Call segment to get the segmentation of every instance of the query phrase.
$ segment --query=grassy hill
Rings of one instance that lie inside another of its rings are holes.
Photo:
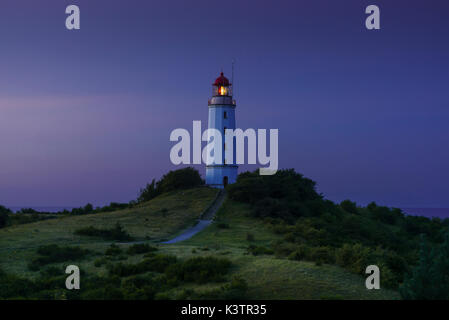
[[[51,244],[66,245],[78,245],[93,250],[104,251],[106,247],[110,245],[111,241],[74,235],[75,230],[85,227],[111,228],[118,222],[138,241],[150,239],[154,242],[174,235],[193,224],[216,196],[218,190],[202,187],[182,191],[175,191],[163,194],[155,199],[141,204],[136,207],[119,211],[78,216],[66,216],[56,219],[46,220],[27,224],[15,225],[0,230],[0,266],[4,271],[33,276],[35,274],[28,270],[27,265],[38,247]]]
[[[339,267],[325,264],[319,266],[312,262],[290,260],[277,258],[272,255],[253,255],[248,253],[248,246],[270,246],[273,242],[282,239],[282,235],[275,235],[261,219],[256,219],[249,216],[250,206],[228,199],[218,213],[214,224],[190,239],[182,243],[165,246],[164,250],[176,255],[184,257],[189,257],[197,255],[214,255],[227,257],[236,265],[232,273],[243,278],[248,282],[248,298],[253,299],[399,299],[398,293],[392,290],[366,290],[365,285],[365,279],[358,275],[353,274]],[[208,286],[196,290],[210,290]]]
[[[153,298],[214,298],[214,293],[223,291],[224,284],[232,283],[233,279],[245,279],[247,287],[245,297],[252,299],[396,299],[400,297],[395,291],[382,289],[368,291],[365,287],[364,278],[337,266],[278,258],[272,254],[255,255],[248,253],[248,246],[269,247],[277,241],[282,240],[282,236],[272,232],[269,226],[260,219],[251,217],[249,205],[228,199],[219,211],[213,224],[189,240],[176,244],[164,245],[158,244],[160,240],[173,237],[192,224],[210,204],[217,194],[217,190],[204,187],[166,193],[133,208],[113,212],[71,216],[8,227],[0,230],[0,269],[7,274],[16,276],[22,279],[40,279],[45,274],[52,272],[57,285],[64,286],[64,266],[75,263],[89,277],[110,277],[111,266],[134,266],[148,259],[157,259],[147,253],[135,254],[125,254],[133,243],[117,243],[121,254],[107,255],[113,241],[98,238],[75,235],[75,230],[85,227],[112,228],[118,221],[135,241],[151,244],[162,258],[174,256],[180,261],[199,261],[194,259],[200,257],[212,257],[230,261],[231,268],[222,279],[198,283],[186,281],[178,281],[174,284],[166,280],[160,280],[160,273],[152,271],[142,272],[138,277],[146,277],[155,283],[159,291]],[[37,249],[41,246],[51,244],[75,247],[89,250],[89,254],[81,259],[51,263],[37,271],[30,270],[29,263],[38,256]],[[66,289],[57,289],[48,294],[48,298],[64,298]],[[89,298],[111,298],[103,292],[91,291]],[[135,281],[136,275],[121,275],[121,284]],[[81,281],[85,287],[94,282],[93,278]],[[227,290],[234,287],[228,284]]]

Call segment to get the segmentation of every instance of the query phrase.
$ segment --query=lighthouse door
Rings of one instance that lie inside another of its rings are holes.
[[[223,185],[225,188],[228,184],[228,176],[224,176],[223,181]]]

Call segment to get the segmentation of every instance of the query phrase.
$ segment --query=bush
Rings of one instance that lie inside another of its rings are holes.
[[[310,179],[304,178],[302,174],[297,173],[292,169],[286,170],[278,170],[275,175],[269,176],[259,175],[258,170],[251,172],[246,172],[239,175],[237,179],[237,183],[228,186],[228,193],[230,198],[239,201],[253,204],[260,200],[268,198],[275,199],[288,199],[292,202],[312,200],[317,199],[321,199],[321,196],[316,192],[315,187],[316,183]]]
[[[356,203],[349,200],[345,200],[340,203],[341,208],[347,212],[357,214],[357,208]]]
[[[72,261],[79,260],[85,257],[89,252],[88,250],[85,250],[78,247],[60,247],[57,245],[50,245],[46,246],[42,246],[38,248],[37,253],[40,256],[32,260],[29,266],[30,270],[35,271],[39,270],[40,267],[48,264],[68,261]]]
[[[117,221],[115,227],[108,229],[98,229],[92,226],[84,228],[78,229],[75,232],[76,235],[80,235],[94,237],[98,237],[107,240],[128,241],[132,241],[133,239],[123,228]]]
[[[278,258],[282,258],[290,256],[293,252],[295,252],[298,246],[294,244],[288,243],[282,241],[274,244],[273,245],[273,249],[276,257]]]
[[[289,254],[288,259],[293,260],[299,261],[302,260],[306,260],[310,257],[310,253],[311,249],[305,245],[303,244],[296,246],[296,250]]]
[[[375,220],[380,221],[386,224],[396,225],[398,222],[404,219],[404,215],[400,209],[391,209],[387,207],[382,206],[378,206],[373,202],[368,205],[368,209]]]
[[[186,168],[180,169],[174,171],[170,171],[166,174],[157,182],[153,179],[152,183],[147,185],[144,189],[142,189],[138,198],[138,202],[148,201],[161,194],[172,191],[177,190],[196,187],[205,184],[198,171],[190,166]]]
[[[449,300],[449,278],[448,274],[449,266],[449,231],[445,236],[445,240],[443,244],[431,250],[424,236],[422,238],[421,243],[419,263],[406,278],[400,289],[400,293],[403,299],[412,300]]]
[[[107,259],[103,258],[99,258],[94,261],[94,266],[98,268],[106,264],[107,263]]]
[[[154,198],[158,195],[159,195],[159,191],[157,190],[156,189],[156,183],[154,178],[151,183],[152,184],[147,184],[145,188],[140,190],[140,194],[137,200],[139,202],[143,202],[148,201]]]
[[[230,228],[229,224],[223,222],[219,222],[217,225],[217,228],[222,229],[228,229]]]
[[[0,275],[0,299],[12,299],[27,298],[31,296],[34,292],[38,290],[38,288],[33,281],[13,275],[2,274],[4,275]]]
[[[158,292],[163,289],[164,284],[153,277],[147,277],[137,276],[124,280],[122,287],[122,291],[125,299],[130,300],[153,300]]]
[[[183,282],[205,283],[208,282],[218,282],[223,281],[223,277],[229,270],[231,266],[231,262],[227,259],[211,257],[194,257],[196,258],[191,258],[183,262],[179,262],[169,267],[166,272],[168,278]]]
[[[247,241],[254,241],[255,239],[253,234],[249,233],[247,233],[246,238]]]
[[[334,263],[335,260],[333,250],[328,247],[315,247],[311,249],[310,254],[310,259],[320,264],[325,263]]]
[[[250,245],[247,249],[247,252],[255,256],[260,255],[270,255],[274,254],[274,251],[271,249],[261,246]]]
[[[348,244],[344,244],[342,247],[337,249],[335,255],[336,263],[341,266],[355,273],[362,274],[365,272],[365,268],[370,264],[371,251],[370,248],[365,247],[360,244],[353,244],[355,245]]]
[[[5,208],[5,207],[0,205],[0,229],[5,227],[9,225],[10,219],[9,215],[13,212],[9,209]]]
[[[106,250],[105,255],[110,256],[116,256],[121,254],[122,252],[122,251],[117,245],[113,244],[111,244],[111,246]]]
[[[158,250],[156,247],[153,247],[147,244],[135,244],[128,248],[127,253],[130,255],[142,254],[147,253],[154,252]]]
[[[153,272],[164,273],[167,268],[171,265],[176,263],[177,260],[175,256],[165,255],[156,255],[152,257],[146,259],[139,263],[135,264],[125,264],[121,263],[114,265],[109,268],[109,273],[112,275],[116,275],[120,277],[124,277],[137,274],[145,273],[151,271]]]
[[[200,174],[197,170],[191,167],[187,167],[179,170],[171,171],[163,176],[161,180],[157,183],[157,187],[161,193],[169,192],[170,191],[188,188],[196,187],[205,183],[201,178]]]

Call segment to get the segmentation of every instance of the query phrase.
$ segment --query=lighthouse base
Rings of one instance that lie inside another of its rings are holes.
[[[227,184],[231,184],[236,182],[238,170],[238,165],[211,165],[206,167],[206,185],[216,188],[224,188]]]

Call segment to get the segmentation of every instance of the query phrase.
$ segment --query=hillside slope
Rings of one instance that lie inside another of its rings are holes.
[[[37,256],[36,248],[43,245],[56,244],[62,246],[77,246],[91,251],[87,258],[61,263],[55,263],[48,265],[62,271],[68,263],[78,265],[82,271],[91,275],[108,277],[108,265],[137,264],[145,260],[146,254],[111,256],[106,255],[112,241],[74,235],[76,229],[84,227],[110,228],[119,222],[130,235],[138,242],[145,242],[157,247],[160,254],[176,256],[180,261],[201,257],[214,257],[228,259],[232,264],[232,268],[223,281],[229,281],[235,277],[244,279],[248,285],[246,297],[250,299],[399,299],[397,292],[382,289],[369,291],[365,288],[363,277],[349,272],[339,267],[326,264],[319,265],[309,262],[280,259],[271,254],[252,255],[248,253],[248,246],[269,246],[283,237],[273,233],[262,220],[250,217],[248,205],[227,199],[218,212],[214,223],[190,239],[176,244],[160,244],[160,240],[170,238],[193,224],[216,197],[217,190],[203,187],[181,191],[171,192],[160,196],[135,208],[108,213],[66,217],[10,227],[0,230],[0,270],[30,279],[38,278],[48,267],[38,271],[31,271],[28,267],[29,262]],[[160,299],[189,298],[193,291],[197,298],[220,289],[224,283],[219,281],[207,283],[181,283],[177,286],[168,288],[163,293],[155,296]],[[117,243],[118,247],[124,252],[131,247],[132,243]],[[88,297],[97,299],[110,298],[101,293],[96,293]],[[121,280],[124,284],[134,278],[124,275]],[[153,277],[151,272],[142,274],[143,277]],[[57,280],[63,288],[63,272],[61,280]],[[58,298],[59,294],[52,294],[50,298]],[[59,293],[64,296],[64,288]],[[104,265],[98,261],[107,261]]]
[[[164,247],[166,251],[184,258],[201,255],[212,255],[223,256],[234,262],[233,275],[243,277],[248,283],[248,296],[252,299],[399,299],[398,293],[389,289],[373,290],[366,290],[365,285],[365,278],[349,272],[339,267],[325,264],[317,265],[311,262],[280,259],[272,255],[253,255],[248,253],[248,246],[268,246],[283,237],[275,235],[261,220],[249,217],[250,206],[227,199],[219,211],[213,224],[203,231],[188,240],[178,244],[168,245]],[[202,290],[210,290],[211,286],[205,286]]]
[[[217,194],[217,190],[203,187],[167,193],[134,208],[112,212],[65,217],[9,227],[0,230],[0,268],[8,272],[17,272],[21,274],[30,274],[27,264],[38,246],[51,244],[66,245],[81,245],[86,248],[103,250],[111,242],[100,239],[83,237],[74,234],[74,231],[80,228],[92,226],[98,228],[111,228],[118,222],[137,240],[145,240],[149,239],[158,240],[170,237],[193,224],[206,209]]]

